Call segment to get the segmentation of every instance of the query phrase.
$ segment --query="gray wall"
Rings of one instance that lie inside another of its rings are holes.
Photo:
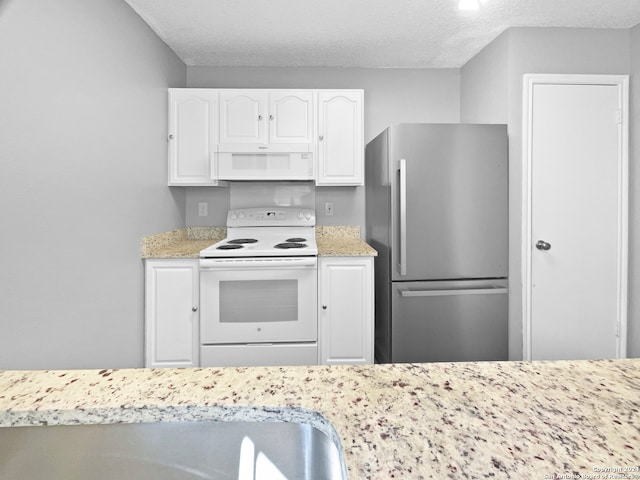
[[[0,10],[0,181],[0,369],[131,367],[143,365],[143,267],[140,258],[140,241],[143,236],[184,226],[185,191],[166,187],[166,128],[167,87],[186,85],[186,67],[122,0],[57,0],[35,1],[3,0]]]
[[[522,90],[523,74],[531,73],[628,74],[631,56],[630,30],[604,29],[529,28],[513,28],[503,34],[461,69],[461,121],[508,122],[510,170],[509,174],[510,188],[509,239],[510,243],[509,262],[510,292],[509,325],[510,359],[522,359],[521,244],[522,214]],[[640,319],[630,309],[629,322],[629,356],[640,356],[640,345],[633,341],[640,326]],[[631,225],[635,228],[634,217],[640,209],[632,190]],[[640,271],[640,264],[634,260],[630,266],[631,276],[637,278]],[[632,183],[637,183],[638,172],[632,170]],[[633,238],[630,244],[631,256],[635,258]],[[637,309],[637,299],[632,299],[633,308]],[[491,100],[491,104],[477,96],[484,96]],[[635,296],[630,288],[630,297]],[[507,81],[505,85],[505,64]]]
[[[507,30],[486,47],[462,67],[460,85],[461,122],[468,123],[493,123],[504,124],[508,123],[509,91],[509,30]]]
[[[365,144],[391,123],[408,122],[438,122],[449,123],[458,122],[460,117],[459,69],[390,69],[344,68],[212,67],[187,67],[187,86],[199,88],[352,88],[364,89]],[[316,187],[316,207],[319,225],[360,225],[364,235],[364,187]],[[187,192],[187,226],[224,224],[225,215],[229,205],[228,192],[224,188],[208,189],[200,187],[188,187]],[[210,216],[205,218],[197,216],[197,204],[200,200],[209,202]],[[324,203],[327,199],[335,202],[335,217],[324,216]]]

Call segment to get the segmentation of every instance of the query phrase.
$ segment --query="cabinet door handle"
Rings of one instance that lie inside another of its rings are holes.
[[[319,139],[321,142],[324,138],[324,136],[322,135],[321,136],[320,134]]]
[[[322,305],[322,309],[325,310],[327,310],[327,305]]]
[[[199,309],[198,308],[197,306],[193,306],[192,309],[193,312],[195,312]]]

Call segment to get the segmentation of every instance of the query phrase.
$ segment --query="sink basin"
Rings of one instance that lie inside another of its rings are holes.
[[[190,422],[127,423],[99,425],[75,425],[33,426],[0,428],[0,478],[43,478],[59,480],[90,479],[96,480],[147,479],[177,480],[216,479],[251,480],[347,479],[341,448],[327,434],[312,425],[295,422],[269,421],[194,421]]]

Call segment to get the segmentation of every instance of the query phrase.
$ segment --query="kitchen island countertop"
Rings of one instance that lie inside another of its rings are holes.
[[[108,423],[158,420],[157,409],[172,409],[174,415],[194,416],[194,412],[248,406],[277,414],[282,407],[316,411],[332,423],[341,441],[351,479],[376,478],[513,478],[524,479],[567,478],[640,478],[640,359],[605,361],[502,362],[289,367],[35,371],[0,371],[0,426],[72,423]]]

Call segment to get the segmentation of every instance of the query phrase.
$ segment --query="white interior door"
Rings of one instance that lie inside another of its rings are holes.
[[[525,153],[528,178],[524,257],[527,262],[525,270],[525,358],[537,360],[614,358],[626,355],[626,296],[627,212],[626,77],[544,76],[532,75],[525,78],[525,91],[528,98],[525,107]]]

